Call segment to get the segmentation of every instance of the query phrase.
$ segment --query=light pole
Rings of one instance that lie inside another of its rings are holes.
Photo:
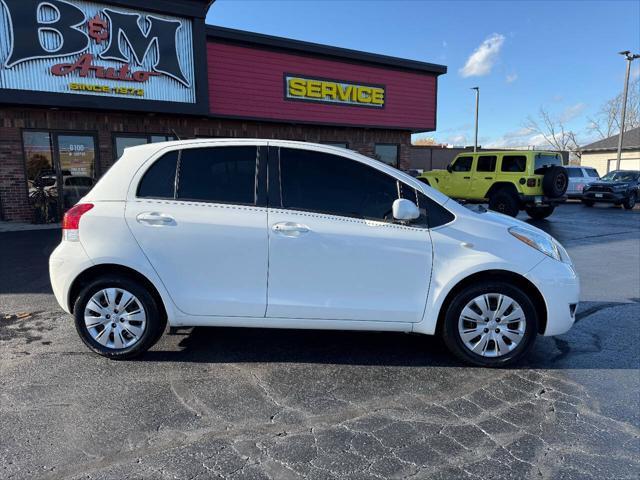
[[[625,122],[627,98],[629,78],[630,74],[631,64],[634,59],[640,58],[640,55],[636,54],[631,54],[630,51],[623,51],[618,53],[624,56],[627,61],[625,80],[623,92],[622,114],[620,130],[618,142],[617,153],[616,170],[620,170],[621,158],[621,154],[623,142],[624,128]]]
[[[475,131],[474,152],[478,151],[477,150],[478,142],[478,123],[479,101],[479,87],[473,87],[470,89],[475,90],[476,94],[476,98],[475,119]]]

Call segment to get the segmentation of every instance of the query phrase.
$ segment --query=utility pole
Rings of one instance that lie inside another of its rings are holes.
[[[631,64],[634,59],[640,58],[640,55],[636,54],[631,54],[630,51],[623,51],[618,53],[624,56],[627,62],[625,80],[623,92],[622,114],[620,130],[618,141],[617,153],[616,170],[620,170],[621,160],[621,156],[623,141],[625,123],[627,99],[629,78],[630,74]]]
[[[474,152],[478,151],[477,150],[478,142],[478,123],[479,101],[479,87],[473,87],[470,89],[475,90],[476,94],[476,98],[475,119],[475,131]]]

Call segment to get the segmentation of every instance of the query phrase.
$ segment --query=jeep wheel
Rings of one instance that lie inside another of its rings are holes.
[[[489,202],[489,209],[514,217],[519,213],[519,203],[517,197],[509,191],[501,190],[491,195]]]
[[[623,205],[625,209],[629,210],[633,209],[636,203],[637,198],[635,192],[632,192],[629,196],[624,202]]]
[[[542,183],[543,191],[546,196],[555,198],[564,195],[568,187],[568,174],[566,168],[559,166],[553,166],[545,171]]]
[[[528,215],[533,219],[537,220],[541,220],[546,218],[552,214],[555,208],[554,206],[538,206],[536,207],[526,207],[525,209]]]

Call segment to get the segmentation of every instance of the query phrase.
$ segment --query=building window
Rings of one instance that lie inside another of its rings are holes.
[[[175,140],[174,135],[158,135],[136,134],[114,134],[114,146],[115,158],[116,160],[120,158],[124,152],[125,148],[151,143],[161,142]]]
[[[325,142],[320,142],[321,144],[331,146],[337,147],[345,149],[348,149],[348,143],[346,142],[332,142],[329,141]]]
[[[399,145],[395,144],[375,144],[374,148],[374,152],[375,158],[383,162],[394,167],[398,168]]]

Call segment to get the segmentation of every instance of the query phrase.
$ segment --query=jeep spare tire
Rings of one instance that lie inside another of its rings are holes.
[[[549,197],[560,197],[565,194],[568,186],[568,174],[566,169],[561,166],[553,166],[546,170],[542,181],[542,185],[544,194]]]

